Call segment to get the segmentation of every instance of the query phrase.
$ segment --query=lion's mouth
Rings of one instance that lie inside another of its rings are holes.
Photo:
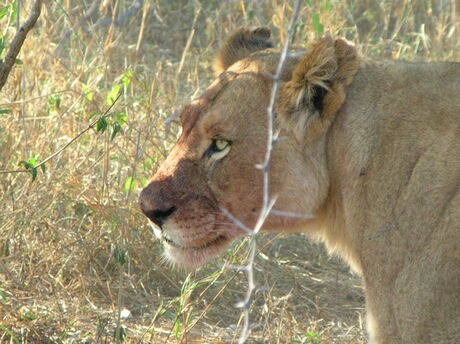
[[[185,245],[177,242],[173,240],[165,235],[163,235],[162,238],[165,243],[176,248],[184,250],[193,250],[198,251],[207,249],[214,246],[218,246],[228,240],[226,237],[222,235],[217,236],[216,238],[201,245]]]

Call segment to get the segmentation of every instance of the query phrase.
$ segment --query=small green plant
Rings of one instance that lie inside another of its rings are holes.
[[[134,75],[134,72],[130,71],[126,71],[125,73],[120,76],[116,79],[115,78],[115,82],[117,82],[111,89],[107,95],[106,99],[106,103],[108,106],[112,106],[114,102],[118,97],[120,93],[124,90],[126,91],[129,86],[130,86],[132,79]]]
[[[94,99],[94,93],[90,87],[87,84],[83,83],[82,86],[82,91],[85,96],[85,98],[89,101],[93,101]]]
[[[6,6],[0,10],[0,20],[4,18],[7,15],[11,5],[7,5],[9,6]]]
[[[117,97],[118,97],[122,90],[122,85],[120,84],[115,84],[112,88],[107,95],[106,100],[107,107],[113,105],[114,102]]]
[[[103,133],[109,128],[111,129],[111,134],[110,136],[112,141],[116,136],[116,135],[122,131],[122,127],[127,123],[127,116],[125,112],[121,111],[119,112],[112,113],[112,118],[105,116],[101,117],[97,122],[96,127],[96,131]],[[90,119],[96,115],[96,113],[92,113],[90,116]]]
[[[12,331],[5,326],[1,324],[0,325],[0,334],[4,333],[8,336],[9,336],[10,341],[12,341],[17,344],[21,343],[17,337],[16,337]],[[0,338],[6,339],[9,337],[0,336],[2,337]]]
[[[96,130],[98,132],[104,133],[108,127],[111,129],[111,141],[122,131],[122,127],[127,123],[128,119],[127,115],[125,111],[116,111],[107,116],[103,116],[97,121]],[[132,71],[127,71],[118,78],[116,80],[116,84],[112,86],[106,97],[106,103],[109,107],[113,106],[115,102],[120,96],[123,91],[126,91],[131,83],[131,80],[134,74]],[[82,88],[87,100],[93,101],[94,95],[88,86],[84,84]],[[89,117],[90,119],[97,114],[93,112]]]
[[[127,194],[128,193],[137,189],[138,188],[138,184],[137,180],[130,176],[130,177],[127,178],[124,185],[124,190]]]
[[[6,257],[11,255],[11,249],[10,238],[5,238],[2,244],[1,246],[0,244],[0,256],[2,256]],[[1,292],[1,284],[0,286],[0,294]]]
[[[0,37],[0,56],[1,56],[5,48],[5,39],[4,37]]]
[[[6,6],[1,10],[0,11],[0,20],[4,18],[5,16],[9,14],[9,18],[8,23],[11,25],[15,23],[16,21],[18,10],[18,6],[17,1],[15,1],[11,4]]]
[[[114,249],[114,258],[116,263],[122,265],[124,265],[127,261],[127,254],[128,254],[126,250],[122,248],[118,247]]]
[[[127,333],[126,328],[124,325],[121,325],[117,327],[114,332],[114,336],[115,342],[123,342],[125,341],[127,337]]]
[[[38,318],[38,315],[34,312],[30,310],[26,310],[23,315],[22,314],[21,320],[26,322],[31,321],[32,321]]]
[[[39,164],[39,162],[38,157],[33,157],[26,161],[24,160],[19,161],[19,166],[22,166],[31,173],[32,181],[33,183],[36,179],[38,174],[38,165],[44,174],[45,172],[46,174],[46,165],[44,164]]]
[[[49,97],[48,100],[49,107],[48,112],[49,113],[52,111],[56,111],[60,109],[62,100],[60,94],[54,94]]]
[[[321,23],[320,18],[320,14],[318,13],[314,13],[312,17],[313,23],[313,27],[317,34],[320,36],[324,33],[324,25]]]
[[[0,285],[0,303],[4,305],[7,305],[9,301],[9,296],[10,294],[6,291],[2,285]]]
[[[308,344],[316,344],[321,343],[321,340],[318,333],[311,332],[307,332],[304,337],[300,339],[296,339],[292,340],[293,343]]]

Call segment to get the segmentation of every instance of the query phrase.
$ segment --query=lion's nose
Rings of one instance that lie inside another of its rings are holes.
[[[141,193],[139,200],[139,204],[142,212],[154,223],[158,226],[161,227],[165,222],[176,210],[176,206],[171,206],[167,204],[156,204],[155,199],[151,193],[146,187]]]
[[[172,207],[166,210],[157,209],[155,210],[143,210],[144,214],[153,222],[161,228],[161,227],[170,215],[176,210],[175,206]]]

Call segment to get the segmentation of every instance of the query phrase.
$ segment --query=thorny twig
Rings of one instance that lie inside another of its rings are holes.
[[[276,201],[276,198],[270,198],[269,181],[270,164],[273,146],[278,136],[278,132],[274,133],[275,109],[276,98],[281,84],[281,77],[285,64],[291,38],[292,38],[300,8],[300,0],[296,0],[293,13],[287,35],[286,41],[282,50],[277,68],[276,73],[273,77],[273,85],[269,105],[267,109],[267,120],[268,122],[266,152],[263,164],[256,167],[263,171],[263,202],[259,217],[253,230],[246,227],[240,221],[223,209],[223,212],[240,228],[244,231],[250,234],[250,250],[248,262],[245,266],[237,267],[233,267],[246,273],[248,281],[248,288],[244,300],[238,303],[237,307],[242,308],[242,314],[244,317],[243,327],[241,331],[238,343],[241,344],[245,343],[250,333],[250,329],[249,312],[253,293],[256,289],[256,285],[254,279],[254,261],[256,253],[256,235],[260,230],[271,211]]]

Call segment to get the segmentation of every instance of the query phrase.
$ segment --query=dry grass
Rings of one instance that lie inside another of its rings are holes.
[[[121,95],[109,117],[108,129],[103,133],[91,130],[46,165],[46,173],[39,172],[33,184],[29,173],[0,174],[0,343],[101,343],[122,342],[124,330],[126,343],[230,343],[238,337],[239,311],[232,306],[245,294],[245,278],[240,272],[220,269],[224,260],[236,265],[247,253],[244,241],[234,245],[223,260],[188,276],[161,263],[161,250],[137,207],[138,189],[155,170],[173,143],[178,129],[176,124],[166,125],[165,120],[206,87],[212,77],[211,60],[222,38],[237,26],[262,24],[272,26],[279,47],[284,40],[292,9],[290,1],[173,1],[145,0],[140,10],[121,25],[90,25],[84,17],[93,1],[47,1],[37,26],[28,37],[19,57],[24,63],[16,66],[0,96],[0,111],[0,125],[0,170],[17,170],[20,160],[43,160],[83,130],[108,108],[108,96],[121,89]],[[363,316],[363,297],[359,279],[351,275],[343,264],[327,257],[323,249],[300,235],[283,236],[263,235],[259,240],[260,249],[255,268],[259,287],[251,312],[255,327],[248,343],[364,343]],[[307,44],[321,33],[322,28],[354,41],[363,52],[374,57],[389,57],[416,60],[458,60],[460,51],[458,12],[454,1],[407,1],[324,0],[305,2],[297,27],[296,44]],[[94,19],[115,18],[128,12],[131,0],[102,1]],[[0,22],[1,33],[8,43],[14,33],[14,24],[8,14]],[[110,139],[116,122],[123,132]],[[121,309],[129,309],[129,317],[119,317]],[[28,15],[29,1],[22,12],[22,21]]]

